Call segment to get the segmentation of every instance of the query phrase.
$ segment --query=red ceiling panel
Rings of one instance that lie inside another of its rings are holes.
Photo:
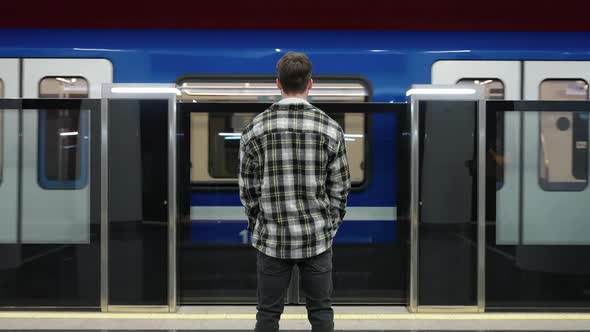
[[[384,1],[374,0],[295,0],[289,1],[255,0],[161,1],[155,2],[132,0],[104,0],[96,2],[85,0],[74,0],[23,1],[7,0],[2,4],[3,12],[0,27],[25,28],[167,28],[216,29],[374,29],[397,30],[445,30],[530,31],[590,31],[590,1],[524,0],[491,0],[483,1],[451,0],[447,1],[437,0]]]

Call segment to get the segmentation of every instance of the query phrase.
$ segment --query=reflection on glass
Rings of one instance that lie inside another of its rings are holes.
[[[64,188],[80,188],[86,184],[86,175],[88,159],[88,127],[86,123],[88,119],[88,114],[79,110],[40,110],[39,115],[39,182],[42,187],[47,189]],[[88,81],[81,77],[45,77],[39,83],[39,98],[87,98],[89,91]]]
[[[40,111],[39,116],[40,124],[39,146],[40,156],[39,160],[40,164],[40,184],[45,188],[51,189],[57,182],[70,182],[80,179],[82,170],[86,166],[82,159],[82,155],[83,151],[82,147],[83,143],[86,151],[88,137],[81,132],[83,128],[87,134],[87,128],[81,127],[81,110],[52,110],[50,111]]]
[[[495,134],[492,136],[496,138],[495,142],[488,140],[487,153],[492,158],[487,158],[486,174],[489,184],[494,186],[498,191],[502,188],[504,181],[504,167],[503,163],[504,157],[504,113],[496,112],[495,117],[495,129],[491,126],[487,125],[487,136],[492,137],[490,130],[495,130]],[[465,78],[458,81],[457,84],[472,84],[484,86],[484,95],[487,100],[505,100],[505,87],[503,82],[496,78]],[[495,181],[490,180],[495,177]]]
[[[544,190],[553,191],[579,191],[585,189],[588,179],[588,113],[582,112],[541,112],[540,118],[539,184]],[[544,80],[540,86],[540,100],[588,100],[588,83],[582,80]]]
[[[505,89],[504,84],[502,81],[496,78],[465,78],[458,81],[457,84],[461,85],[464,84],[471,84],[484,86],[484,92],[486,99],[491,100],[504,100]]]
[[[211,178],[220,179],[218,178],[232,179],[236,179],[239,165],[239,149],[241,133],[251,121],[255,114],[247,113],[236,113],[234,114],[211,114],[209,117],[208,139],[210,143],[208,153],[209,157],[208,174]]]
[[[168,298],[168,141],[168,100],[149,100],[117,99],[109,101],[109,145],[108,149],[109,179],[108,189],[109,208],[108,212],[109,226],[109,303],[113,305],[166,305]]]
[[[419,305],[432,306],[443,305],[472,306],[476,304],[477,294],[477,158],[477,101],[421,101],[419,106],[420,110],[420,182],[419,197],[420,203],[418,235],[418,301]]]

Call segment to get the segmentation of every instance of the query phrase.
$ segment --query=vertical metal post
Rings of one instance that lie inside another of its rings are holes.
[[[101,283],[100,299],[101,311],[105,312],[108,311],[108,297],[109,291],[108,274],[108,243],[109,239],[108,234],[109,230],[108,225],[108,143],[108,100],[104,92],[105,88],[103,86],[103,92],[101,102],[101,177],[101,222],[100,227],[101,231],[100,255],[100,285]]]
[[[410,237],[411,241],[410,250],[410,287],[409,310],[412,312],[416,312],[418,308],[418,246],[419,232],[418,234],[419,222],[419,179],[419,158],[420,154],[419,147],[419,100],[412,98],[410,107],[411,127],[411,153],[410,164],[411,168],[410,181],[411,194],[410,203]]]
[[[177,307],[176,284],[176,248],[176,240],[177,212],[178,205],[177,202],[177,119],[176,98],[174,94],[169,100],[168,110],[169,128],[168,165],[168,255],[168,304],[170,312],[175,312]]]
[[[478,237],[477,284],[478,289],[477,296],[478,312],[485,312],[485,251],[486,239],[485,235],[486,227],[486,144],[486,100],[480,99],[478,103],[478,178],[477,182],[478,188],[478,199],[477,203],[478,217],[477,221]]]

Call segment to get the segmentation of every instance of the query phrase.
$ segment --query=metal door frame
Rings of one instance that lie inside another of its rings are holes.
[[[179,91],[174,84],[145,84],[120,83],[116,84],[103,84],[102,88],[101,111],[101,279],[101,311],[106,312],[177,312],[176,264],[176,254],[177,191],[177,171],[176,138],[177,124],[176,97]],[[168,99],[168,231],[168,304],[163,306],[109,305],[108,264],[108,234],[109,228],[108,221],[108,137],[109,133],[108,122],[108,102],[112,99],[155,99]]]
[[[521,100],[525,91],[521,91],[524,83],[525,61],[517,60],[438,60],[431,66],[431,84],[457,84],[461,79],[472,78],[494,78],[500,80],[504,86],[504,100]],[[502,188],[496,191],[497,198],[496,227],[497,234],[505,234],[511,232],[516,225],[507,225],[501,220],[510,220],[519,219],[520,176],[520,158],[513,158],[520,155],[520,128],[523,115],[516,112],[506,112],[504,116],[504,139],[506,143],[504,147],[504,157],[512,156],[510,165],[505,165],[505,173]],[[507,238],[503,235],[505,239],[502,244],[518,243],[518,237]],[[518,228],[512,233],[519,235]],[[553,67],[546,64],[545,67]]]
[[[485,103],[483,87],[479,86],[433,85],[413,85],[406,95],[410,98],[411,134],[411,166],[410,231],[411,246],[410,253],[410,288],[408,306],[409,312],[483,312],[485,308],[485,163],[486,159],[485,150],[486,130]],[[477,306],[422,306],[418,303],[418,291],[419,217],[420,164],[419,159],[420,154],[419,147],[419,126],[420,122],[419,111],[419,102],[429,100],[457,100],[478,101],[478,176],[477,180],[478,192],[477,209],[478,213],[477,220],[478,229],[477,242]]]

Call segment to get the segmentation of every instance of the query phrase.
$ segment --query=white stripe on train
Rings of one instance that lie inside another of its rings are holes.
[[[191,220],[196,221],[238,221],[245,220],[244,208],[240,206],[191,206]],[[393,221],[397,220],[397,211],[395,206],[390,207],[348,207],[345,220],[354,221]]]

